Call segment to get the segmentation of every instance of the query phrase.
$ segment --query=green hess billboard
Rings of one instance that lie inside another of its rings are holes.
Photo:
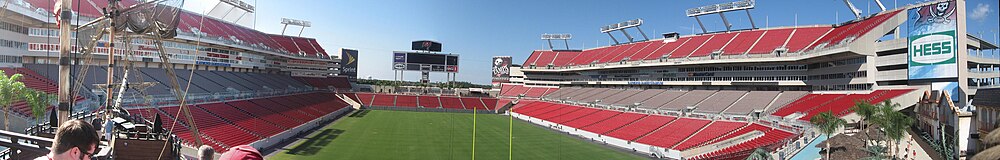
[[[914,8],[909,10],[907,23],[909,29],[908,40],[908,75],[909,79],[924,79],[947,78],[957,77],[958,72],[957,57],[957,51],[958,49],[956,32],[957,24],[956,5],[955,1],[947,1]]]

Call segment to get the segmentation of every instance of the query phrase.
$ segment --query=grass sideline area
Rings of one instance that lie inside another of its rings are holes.
[[[285,149],[279,149],[276,154],[268,159],[280,160],[341,159],[473,159],[473,114],[370,110],[356,112],[318,130]],[[646,159],[633,154],[611,149],[555,132],[515,119],[512,125],[508,116],[491,114],[478,114],[476,119],[475,159],[626,159]],[[511,124],[513,133],[513,152],[509,154],[510,130]]]

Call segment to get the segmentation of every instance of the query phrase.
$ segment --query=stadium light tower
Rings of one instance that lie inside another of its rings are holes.
[[[714,14],[719,14],[723,21],[727,32],[732,30],[732,24],[729,23],[728,20],[724,14],[724,12],[743,10],[746,12],[747,16],[750,21],[752,28],[756,28],[755,24],[749,10],[755,7],[755,0],[742,0],[740,1],[722,3],[693,8],[686,10],[686,14],[690,17],[694,17],[703,31],[703,33],[707,33],[707,30],[704,26],[699,17],[699,16],[703,15]]]
[[[309,21],[292,19],[286,18],[282,18],[281,20],[281,24],[285,24],[284,25],[282,32],[282,35],[284,35],[288,25],[300,26],[303,28],[301,28],[299,33],[298,36],[301,36],[302,33],[306,27],[311,27],[311,22]]]
[[[552,40],[563,40],[565,44],[566,50],[569,50],[568,40],[572,39],[572,35],[570,34],[547,34],[547,33],[541,35],[541,39],[544,40],[548,41],[548,42],[550,49],[550,50],[554,50],[554,47],[552,43]]]
[[[856,17],[857,19],[861,19],[861,10],[857,9],[849,0],[843,0],[843,1],[849,8]]]
[[[860,9],[856,8],[856,6],[848,0],[843,0],[843,1],[852,12],[858,20],[862,18],[862,12]],[[881,1],[882,0],[874,0],[881,11],[886,11],[886,7],[884,5]]]
[[[604,26],[601,27],[601,32],[609,35],[616,44],[620,44],[618,40],[610,33],[616,31],[621,31],[628,39],[630,43],[634,42],[634,38],[625,30],[631,28],[635,28],[638,30],[645,40],[649,40],[648,36],[638,27],[642,25],[643,21],[642,19],[633,19],[635,20],[630,20],[622,22]]]

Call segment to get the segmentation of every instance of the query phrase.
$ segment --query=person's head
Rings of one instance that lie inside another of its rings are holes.
[[[199,147],[198,156],[200,159],[201,160],[212,160],[214,157],[215,152],[213,148],[207,145],[203,145]]]
[[[78,159],[89,159],[97,150],[96,146],[99,142],[99,137],[97,132],[91,124],[81,120],[69,120],[60,125],[55,134],[55,142],[50,153],[55,157]]]

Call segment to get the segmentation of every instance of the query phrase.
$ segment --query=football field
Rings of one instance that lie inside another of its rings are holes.
[[[511,159],[643,159],[643,157],[602,146],[514,119],[513,124],[507,115],[481,114],[476,115],[465,113],[441,113],[373,110],[371,111],[358,111],[312,133],[300,141],[284,149],[279,150],[271,159],[283,160],[290,159],[407,159],[469,159]],[[475,139],[473,139],[473,129],[475,129]]]

